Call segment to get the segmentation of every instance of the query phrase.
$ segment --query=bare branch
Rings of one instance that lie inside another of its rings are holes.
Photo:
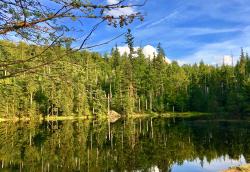
[[[121,37],[126,34],[124,33],[121,34],[107,41],[97,44],[88,46],[83,49],[89,49],[101,46],[106,45]]]
[[[82,49],[82,48],[86,42],[93,33],[98,27],[99,25],[105,21],[104,18],[103,20],[95,25],[94,26],[89,33],[85,38],[79,48],[79,50]]]
[[[120,0],[114,4],[109,4],[95,3],[83,1],[65,0],[50,0],[46,1],[40,0],[0,0],[0,36],[7,41],[8,38],[17,37],[17,39],[25,40],[29,44],[34,44],[42,47],[42,51],[38,54],[21,59],[14,60],[9,58],[0,59],[0,67],[4,70],[8,71],[9,75],[7,76],[3,76],[1,79],[15,76],[27,71],[32,71],[39,70],[40,66],[52,64],[54,60],[58,60],[63,57],[77,51],[94,48],[100,46],[105,45],[124,35],[124,33],[117,36],[108,41],[92,45],[86,45],[89,39],[102,23],[106,22],[113,27],[122,27],[131,23],[136,19],[143,20],[143,15],[139,12],[117,16],[111,15],[107,12],[117,9],[140,7],[144,6],[147,0],[140,0],[144,2],[140,4],[130,4],[128,0]],[[85,23],[86,19],[100,20],[99,22],[93,26],[83,39],[78,48],[72,49],[73,48],[64,49],[66,53],[52,60],[50,60],[48,56],[45,61],[41,60],[44,56],[45,52],[58,46],[58,45],[63,47],[62,44],[67,44],[76,41],[76,36],[68,36],[77,31],[82,32],[82,28],[86,29]],[[72,21],[78,21],[78,25],[65,24],[65,19]]]

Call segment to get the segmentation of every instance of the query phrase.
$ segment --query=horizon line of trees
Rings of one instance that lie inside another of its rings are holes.
[[[82,51],[71,53],[66,56],[59,56],[66,53],[66,48],[58,46],[48,50],[44,51],[45,47],[32,45],[28,45],[22,42],[16,44],[6,41],[0,41],[0,61],[17,61],[31,58],[37,54],[42,54],[40,60],[49,61],[48,65],[44,65],[33,73],[32,71],[23,72],[16,76],[0,80],[0,113],[1,117],[8,117],[13,116],[22,117],[24,116],[35,117],[42,114],[43,116],[56,115],[107,115],[111,109],[123,114],[142,113],[151,112],[162,113],[171,111],[178,112],[190,111],[209,112],[228,112],[238,114],[248,114],[250,111],[250,59],[247,53],[242,50],[239,60],[235,66],[215,66],[204,64],[202,61],[198,64],[180,66],[175,60],[170,64],[166,63],[164,50],[159,43],[158,48],[158,52],[153,59],[146,57],[140,48],[136,53],[133,49],[133,37],[127,33],[127,41],[131,53],[121,55],[117,47],[113,48],[110,54],[101,55],[95,52]],[[16,63],[12,65],[11,71],[22,68],[28,68],[35,62],[31,61],[26,63]],[[9,73],[4,67],[0,65],[0,75],[2,78]]]

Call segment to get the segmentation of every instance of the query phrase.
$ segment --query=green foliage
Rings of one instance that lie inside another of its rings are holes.
[[[58,116],[77,115],[106,115],[108,111],[108,107],[122,114],[130,115],[134,113],[141,113],[150,112],[163,113],[169,111],[181,112],[188,111],[211,112],[228,112],[236,114],[246,114],[250,113],[250,60],[247,54],[242,51],[240,59],[235,67],[223,65],[219,67],[207,65],[202,62],[199,64],[179,66],[177,62],[173,62],[169,65],[165,60],[165,54],[160,44],[158,46],[158,54],[152,59],[145,57],[141,49],[133,53],[121,55],[116,46],[112,51],[110,55],[105,55],[105,59],[98,53],[85,51],[75,52],[62,57],[54,63],[43,66],[34,73],[23,72],[19,76],[0,80],[0,113],[1,117],[33,117],[54,115]],[[17,44],[13,44],[5,41],[0,41],[0,60],[14,60],[27,59],[35,54],[41,53],[44,47],[29,45],[21,42]],[[42,55],[45,61],[59,56],[65,52],[65,47],[54,47],[53,51],[48,50]],[[14,69],[23,69],[22,64],[15,64],[11,66]],[[0,75],[4,76],[9,73],[2,67]]]

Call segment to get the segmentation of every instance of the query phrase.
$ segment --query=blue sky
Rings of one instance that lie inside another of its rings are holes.
[[[250,9],[249,0],[211,0],[207,1],[203,0],[148,0],[147,4],[141,8],[134,8],[128,10],[139,11],[145,13],[145,18],[144,22],[136,21],[128,27],[131,28],[136,39],[135,44],[137,46],[142,46],[149,45],[156,46],[160,41],[168,57],[172,60],[177,60],[183,63],[190,63],[199,62],[202,58],[206,63],[213,64],[217,64],[222,62],[223,56],[233,54],[235,60],[239,55],[242,46],[247,52],[250,48]],[[101,42],[109,39],[124,32],[128,28],[116,29],[106,25],[102,26],[94,34],[89,43]],[[124,45],[124,38],[121,38],[107,45],[94,49],[95,51],[104,52],[109,52],[112,46],[116,44],[120,46]]]
[[[105,42],[127,31],[129,27],[135,37],[135,46],[148,47],[155,46],[160,42],[165,51],[168,59],[178,61],[182,64],[187,63],[194,63],[202,60],[206,63],[211,64],[221,64],[224,56],[233,55],[236,62],[242,47],[246,51],[250,52],[250,0],[148,0],[145,6],[138,8],[128,8],[121,11],[118,10],[109,12],[116,15],[126,12],[132,13],[141,12],[146,15],[143,22],[137,20],[127,27],[121,28],[114,28],[104,23],[96,30],[86,44],[93,45]],[[77,43],[73,44],[76,46],[85,38],[91,28],[98,21],[91,19],[84,19],[83,24],[78,21],[73,22],[69,19],[61,21],[68,26],[76,27],[84,31],[70,33],[72,37],[77,37]],[[124,46],[124,36],[106,45],[96,48],[92,51],[97,51],[101,53],[110,52],[115,45]],[[109,3],[114,3],[119,0],[102,0],[102,4]],[[126,0],[127,2],[135,4],[144,0]],[[92,0],[91,2],[96,2],[100,3],[100,0]],[[46,4],[51,1],[43,0]]]

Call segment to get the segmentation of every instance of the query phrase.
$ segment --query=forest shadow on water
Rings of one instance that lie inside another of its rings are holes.
[[[136,119],[130,120],[122,119],[112,124],[102,121],[58,121],[37,123],[25,122],[13,123],[9,122],[1,123],[0,130],[0,171],[89,171],[93,172],[100,171],[174,171],[178,172],[183,171],[218,171],[226,169],[231,166],[250,163],[250,123],[246,121],[216,121],[196,119],[185,119],[147,118],[145,119]]]

